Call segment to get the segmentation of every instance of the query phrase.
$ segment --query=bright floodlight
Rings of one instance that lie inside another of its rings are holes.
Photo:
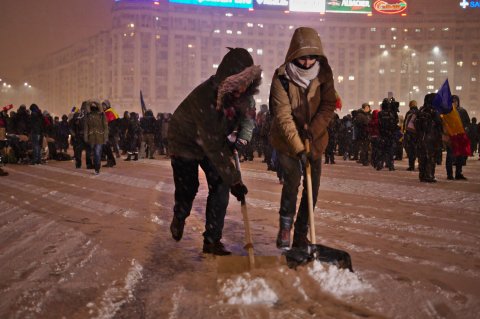
[[[436,45],[433,49],[433,51],[435,54],[439,54],[440,52],[440,48],[437,46]]]

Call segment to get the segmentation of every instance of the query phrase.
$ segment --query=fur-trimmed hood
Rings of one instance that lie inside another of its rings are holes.
[[[218,89],[216,108],[218,112],[223,108],[233,107],[237,110],[243,111],[244,115],[250,104],[251,95],[252,96],[258,93],[258,88],[261,82],[261,75],[262,71],[259,65],[253,65],[246,68],[241,72],[227,77],[220,85]],[[235,97],[235,94],[242,91],[244,91],[239,97]]]

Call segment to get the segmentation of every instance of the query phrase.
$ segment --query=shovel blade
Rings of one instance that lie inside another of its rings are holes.
[[[353,273],[353,269],[350,255],[345,251],[319,244],[314,245],[310,245],[305,248],[293,248],[289,250],[284,253],[287,261],[287,265],[291,268],[295,268],[313,261],[316,260],[327,263],[332,264],[342,269],[348,269]]]
[[[231,256],[216,256],[217,268],[217,272],[220,274],[238,274],[250,271],[254,269],[265,269],[288,265],[285,256],[282,255],[278,256],[254,256],[255,262],[254,266],[251,267],[248,256]]]

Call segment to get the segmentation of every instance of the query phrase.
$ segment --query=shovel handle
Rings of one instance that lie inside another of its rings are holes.
[[[247,250],[249,259],[249,263],[250,269],[255,268],[255,260],[254,256],[253,245],[250,228],[250,223],[249,221],[247,207],[245,197],[241,201],[241,210],[243,218],[245,231],[245,239],[246,243],[245,247]],[[241,177],[241,173],[239,157],[237,150],[235,149],[233,153],[235,162],[235,166]]]
[[[309,218],[309,226],[310,240],[313,245],[317,244],[316,243],[315,226],[314,219],[313,196],[312,189],[311,170],[311,166],[309,160],[307,160],[305,169],[306,171],[307,198]],[[305,144],[306,154],[310,153],[310,143],[309,139],[305,139]]]

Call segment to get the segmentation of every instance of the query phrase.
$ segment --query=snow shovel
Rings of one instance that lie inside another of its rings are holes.
[[[316,244],[314,217],[313,210],[314,212],[311,176],[311,167],[308,159],[305,167],[306,173],[307,198],[308,200],[309,222],[309,231],[311,244],[304,248],[292,248],[284,253],[287,261],[287,265],[291,268],[295,268],[298,266],[303,265],[314,260],[318,260],[324,262],[335,265],[339,268],[348,269],[353,272],[350,254],[344,251],[319,244]],[[310,153],[310,143],[309,139],[305,139],[305,146],[307,154]]]
[[[244,247],[247,251],[249,257],[241,256],[216,256],[217,264],[217,269],[218,273],[228,273],[232,274],[237,273],[241,273],[259,268],[268,268],[277,266],[286,265],[286,261],[284,256],[254,256],[253,244],[251,234],[246,202],[245,197],[241,201],[241,211],[242,213],[245,231],[245,239],[246,243]],[[238,152],[235,149],[234,154],[235,164],[237,171],[241,174]]]

